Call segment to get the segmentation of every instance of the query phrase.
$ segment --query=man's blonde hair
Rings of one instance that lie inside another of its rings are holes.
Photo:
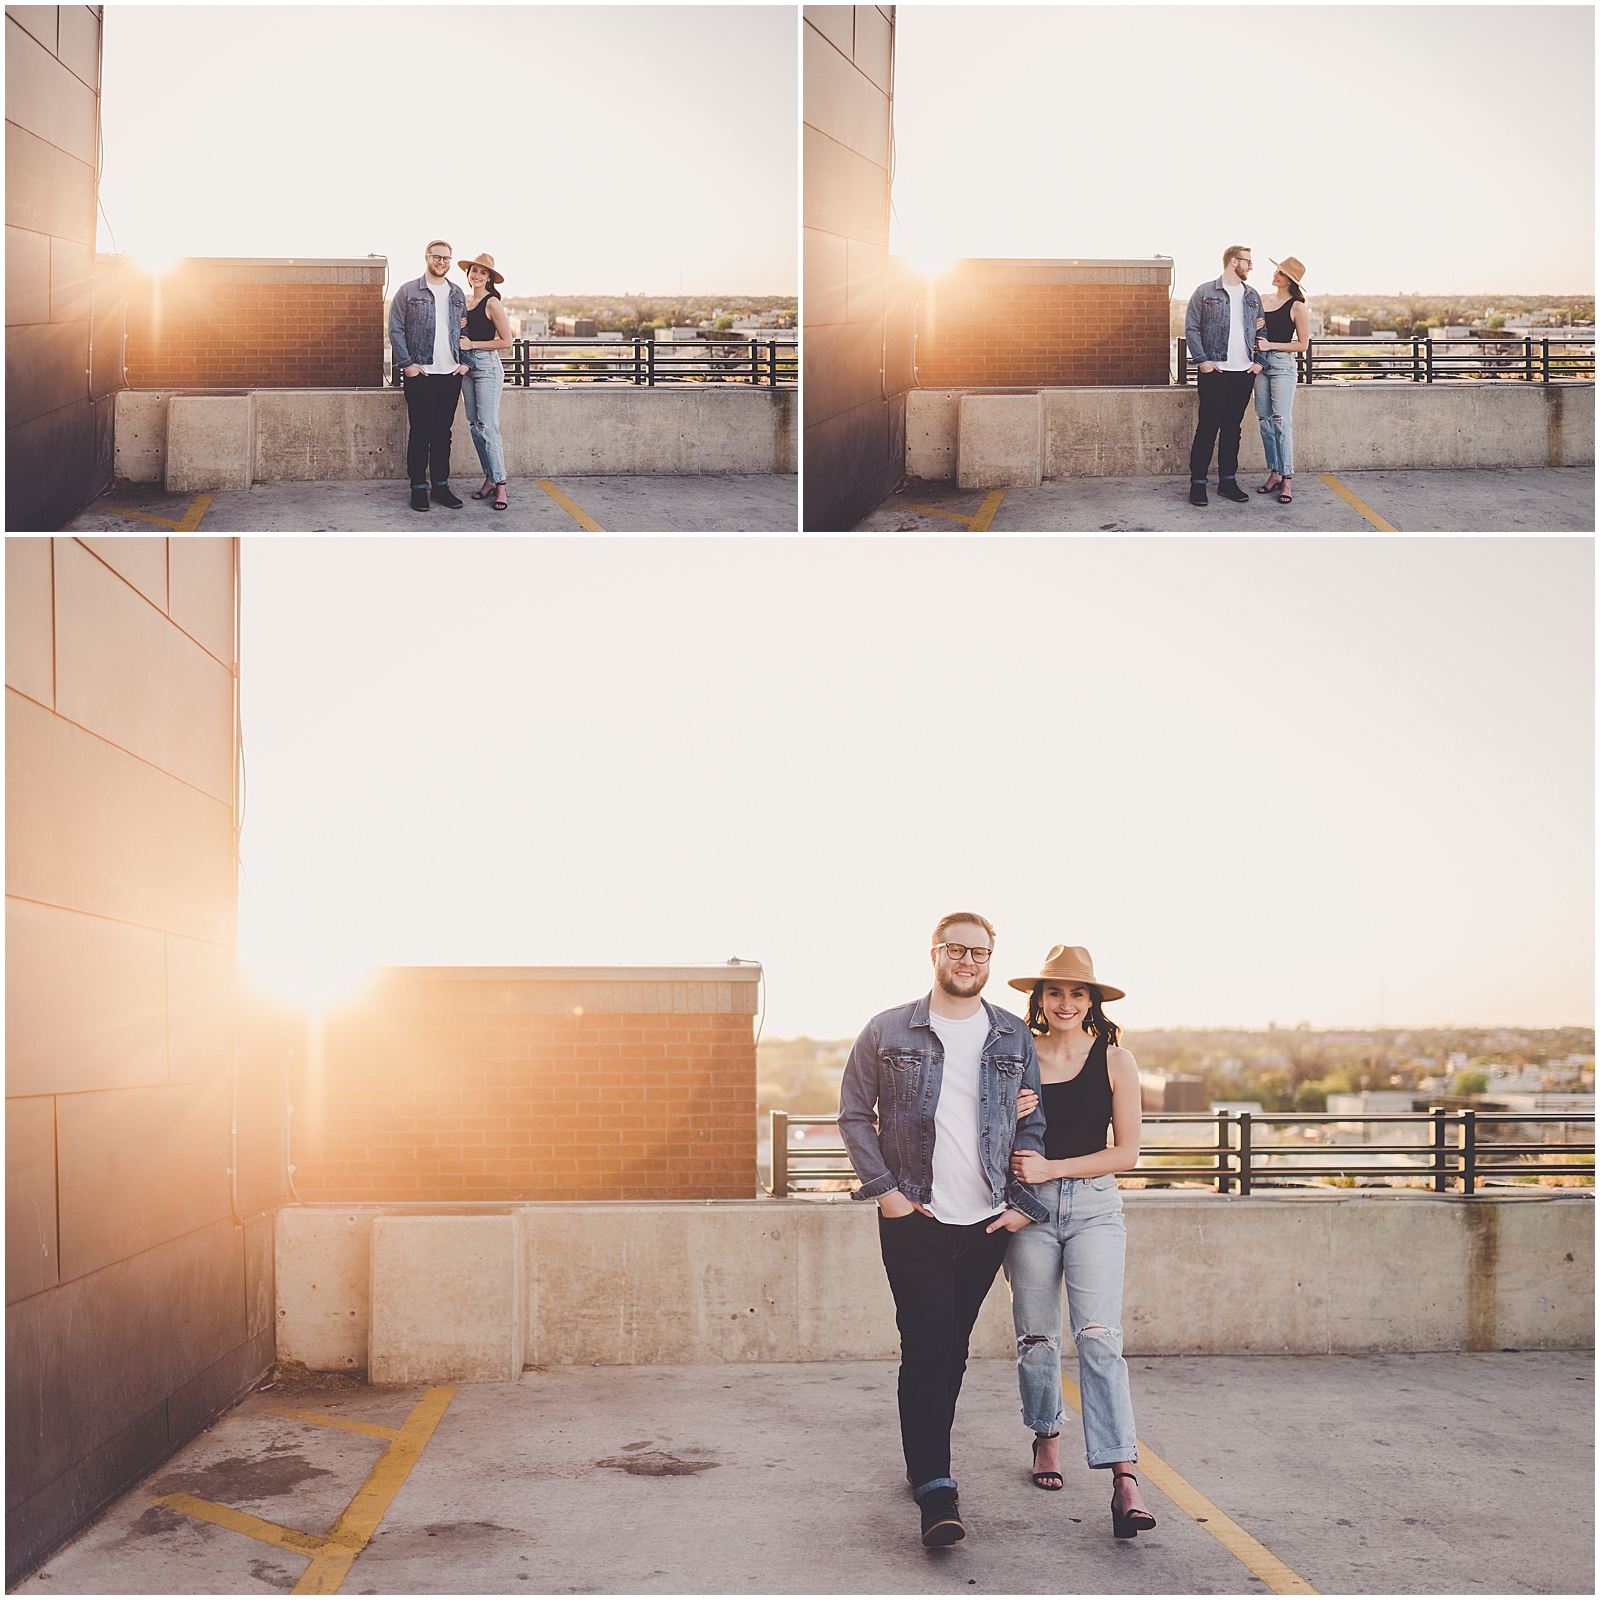
[[[1253,254],[1251,247],[1243,245],[1230,245],[1224,252],[1222,262],[1224,272],[1233,260],[1242,255]]]
[[[986,918],[971,912],[958,912],[944,916],[934,929],[933,940],[935,944],[942,942],[945,931],[951,926],[961,923],[983,926],[992,944],[995,940],[995,932],[993,926]]]
[[[431,253],[435,246],[442,246],[453,255],[453,245],[448,241],[441,239],[435,239],[430,241],[425,248],[425,256]]]

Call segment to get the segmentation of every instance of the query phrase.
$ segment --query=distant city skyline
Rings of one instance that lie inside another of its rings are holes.
[[[98,249],[119,249],[154,271],[182,256],[387,257],[390,289],[421,274],[427,241],[445,237],[463,259],[488,250],[507,279],[507,294],[797,294],[797,23],[792,9],[780,6],[113,5],[106,8],[103,84],[104,171]],[[435,80],[408,90],[405,75],[420,60]]]
[[[1258,285],[1270,282],[1273,261],[1291,254],[1305,262],[1307,294],[1594,294],[1594,9],[1589,6],[902,6],[897,12],[893,251],[919,270],[937,270],[957,257],[1173,258],[1175,295],[1219,274],[1226,245],[1251,246]],[[1522,81],[1514,53],[1519,41],[1537,52],[1538,105],[1499,85]]]

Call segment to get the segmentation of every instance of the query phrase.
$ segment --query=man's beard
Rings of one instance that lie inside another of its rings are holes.
[[[936,968],[936,980],[940,988],[948,995],[954,998],[971,998],[980,994],[987,981],[988,974],[987,970],[981,970],[971,979],[960,979],[941,969]]]

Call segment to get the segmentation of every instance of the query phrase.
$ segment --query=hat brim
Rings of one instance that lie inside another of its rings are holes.
[[[1082,984],[1087,987],[1091,986],[1100,990],[1103,1003],[1125,998],[1125,992],[1113,986],[1094,981],[1078,979],[1064,979],[1057,975],[1040,974],[1032,977],[1013,978],[1007,981],[1009,986],[1022,992],[1031,994],[1036,984],[1043,982],[1050,983],[1061,983]]]
[[[497,286],[505,281],[503,275],[492,268],[486,266],[481,262],[474,260],[463,260],[457,262],[458,269],[466,273],[471,267],[476,266],[488,272],[491,280]]]

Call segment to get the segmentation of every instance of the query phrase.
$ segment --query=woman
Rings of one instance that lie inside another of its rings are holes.
[[[484,485],[471,497],[479,501],[493,495],[493,510],[507,510],[507,479],[498,417],[505,373],[499,351],[511,348],[510,324],[497,289],[504,277],[495,270],[493,256],[482,252],[477,258],[456,263],[467,275],[470,292],[459,347],[470,369],[463,379],[462,392],[471,435],[485,474]]]
[[[1038,975],[1010,979],[1010,986],[1029,994],[1028,1022],[1039,1058],[1046,1129],[1044,1154],[1013,1153],[1013,1175],[1032,1186],[1051,1217],[1013,1234],[1004,1268],[1012,1293],[1023,1417],[1035,1434],[1031,1478],[1038,1489],[1062,1489],[1058,1441],[1063,1408],[1060,1362],[1062,1285],[1065,1280],[1072,1334],[1078,1350],[1082,1417],[1088,1466],[1111,1471],[1113,1536],[1130,1539],[1156,1523],[1144,1505],[1133,1467],[1137,1457],[1136,1432],[1120,1330],[1125,1231],[1115,1174],[1138,1164],[1142,1097],[1133,1054],[1118,1045],[1119,1028],[1103,1015],[1103,1002],[1123,998],[1124,991],[1097,982],[1087,948],[1054,946]]]
[[[1257,492],[1266,494],[1277,488],[1279,503],[1292,503],[1292,411],[1297,375],[1295,354],[1309,349],[1308,314],[1300,284],[1305,268],[1297,258],[1289,257],[1275,265],[1272,288],[1262,299],[1264,317],[1259,320],[1255,347],[1262,369],[1255,378],[1254,400],[1270,475]]]

